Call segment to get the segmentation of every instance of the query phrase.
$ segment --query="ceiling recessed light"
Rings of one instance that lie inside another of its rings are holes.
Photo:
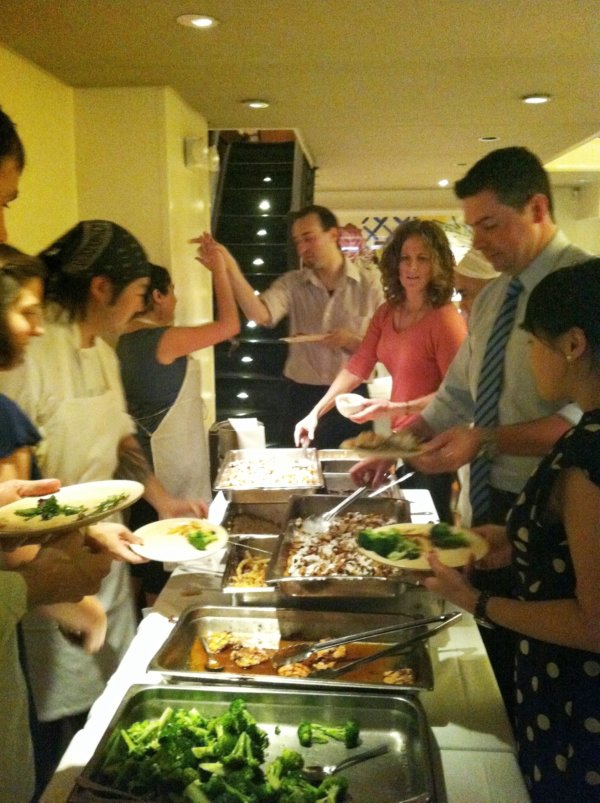
[[[268,183],[272,182],[272,177],[270,176],[266,176],[263,178],[263,182],[266,183]]]
[[[484,142],[491,142],[498,141],[500,137],[491,135],[489,136],[483,136],[479,137],[479,141]]]
[[[441,187],[447,187],[449,184],[449,180],[447,179],[442,179],[438,181],[438,186]]]
[[[261,99],[245,99],[240,102],[246,106],[253,109],[263,109],[268,108],[270,104],[268,101]]]
[[[551,95],[547,94],[539,93],[535,93],[537,94],[532,94],[521,96],[521,102],[531,105],[538,105],[547,103],[551,99]]]
[[[187,14],[177,17],[177,22],[182,25],[188,27],[205,30],[219,25],[219,21],[215,18],[206,15],[192,14]]]

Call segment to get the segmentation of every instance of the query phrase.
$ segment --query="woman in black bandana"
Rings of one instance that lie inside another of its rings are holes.
[[[170,495],[154,476],[135,437],[135,425],[127,413],[116,356],[105,340],[117,337],[136,313],[141,312],[151,270],[143,248],[128,231],[107,220],[82,221],[40,254],[46,266],[46,334],[34,342],[23,369],[9,375],[4,391],[26,412],[43,436],[37,457],[43,475],[59,477],[64,485],[122,477],[139,480],[145,487],[145,496],[162,518],[206,515],[206,505],[199,500],[181,500]],[[29,675],[39,723],[38,754],[47,764],[46,771],[51,772],[60,753],[113,673],[135,633],[136,619],[128,569],[124,562],[115,562],[98,595],[109,620],[104,647],[94,655],[85,654],[81,647],[68,641],[53,623],[33,614],[25,618],[23,626]],[[137,563],[138,559],[126,544],[135,537],[119,522],[103,522],[95,527],[108,538],[119,537],[123,542],[122,559]]]

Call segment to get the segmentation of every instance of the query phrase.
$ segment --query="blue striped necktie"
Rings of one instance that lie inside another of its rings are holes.
[[[478,382],[474,414],[474,425],[478,427],[492,427],[498,425],[498,407],[504,371],[504,359],[507,342],[514,323],[519,296],[524,286],[518,278],[513,278],[507,288],[506,294],[487,343]],[[491,465],[489,457],[482,455],[477,457],[471,462],[470,473],[470,499],[472,511],[472,522],[478,524],[485,523],[489,514],[489,480]]]

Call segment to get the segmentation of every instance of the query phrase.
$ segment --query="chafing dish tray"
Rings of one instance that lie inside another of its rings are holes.
[[[196,686],[131,686],[101,740],[92,758],[81,774],[81,783],[76,786],[69,798],[70,803],[108,799],[94,794],[85,786],[85,781],[93,781],[104,761],[119,738],[121,730],[140,720],[158,718],[168,707],[188,709],[194,708],[209,716],[221,716],[235,698],[243,697],[249,711],[268,734],[270,744],[266,753],[266,762],[271,761],[286,747],[296,750],[303,755],[307,764],[333,764],[352,753],[342,744],[334,741],[305,748],[299,746],[296,732],[298,724],[305,719],[339,726],[352,717],[360,724],[361,743],[357,751],[383,744],[389,745],[389,752],[385,755],[349,768],[342,773],[349,781],[349,798],[355,803],[403,803],[414,800],[435,802],[445,800],[442,771],[424,713],[418,700],[397,695],[389,696],[344,693],[330,694],[310,690],[262,689],[224,685],[203,688]]]
[[[346,528],[341,526],[357,513],[361,516],[378,516],[377,525],[389,521],[410,522],[410,505],[406,500],[380,497],[355,499],[347,510],[334,520],[328,533],[321,535],[305,535],[301,533],[301,521],[309,516],[323,514],[335,504],[335,496],[316,494],[309,496],[292,495],[289,504],[286,528],[267,569],[267,583],[277,585],[280,593],[290,596],[358,597],[395,596],[406,589],[405,572],[375,563],[364,556],[354,547],[353,524]],[[290,572],[290,560],[295,553],[304,557],[295,559]],[[360,518],[358,527],[365,526],[367,520]],[[338,530],[344,530],[344,536],[338,534]]]
[[[423,642],[412,645],[405,652],[380,659],[333,679],[278,675],[268,659],[268,655],[294,642],[317,641],[413,620],[401,614],[372,614],[259,607],[244,607],[192,606],[184,612],[165,643],[151,660],[148,668],[178,681],[222,682],[291,687],[319,687],[334,689],[396,693],[400,690],[408,694],[433,689],[433,670],[427,645]],[[213,634],[231,634],[232,639],[247,647],[265,650],[263,663],[244,669],[237,667],[232,658],[232,650],[227,647],[215,655],[225,667],[224,672],[205,671],[206,653],[200,642],[200,634],[211,642]],[[337,664],[375,652],[384,647],[403,640],[402,636],[392,633],[362,644],[352,644],[347,649],[345,658],[337,660]],[[384,672],[409,669],[397,684],[384,683]]]
[[[287,501],[293,492],[313,493],[324,486],[323,476],[316,449],[271,448],[267,449],[241,449],[227,451],[217,474],[214,487],[215,491],[222,491],[229,500],[241,502],[270,502]]]
[[[264,579],[270,558],[280,540],[278,535],[246,535],[238,534],[236,538],[237,543],[230,545],[223,574],[221,589],[224,593],[246,594],[273,594],[275,590],[274,586],[267,585]]]

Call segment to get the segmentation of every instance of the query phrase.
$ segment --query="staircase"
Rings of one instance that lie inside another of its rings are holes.
[[[254,289],[259,292],[267,288],[278,275],[295,266],[296,256],[288,241],[288,212],[313,202],[313,173],[297,141],[273,142],[234,141],[220,144],[221,172],[214,205],[213,228],[217,240],[228,247]],[[216,412],[217,422],[234,417],[255,417],[264,424],[267,446],[279,446],[278,410],[281,404],[283,381],[283,368],[288,346],[278,339],[287,335],[286,319],[273,329],[258,326],[241,316],[241,333],[235,340],[219,344],[215,348]]]

